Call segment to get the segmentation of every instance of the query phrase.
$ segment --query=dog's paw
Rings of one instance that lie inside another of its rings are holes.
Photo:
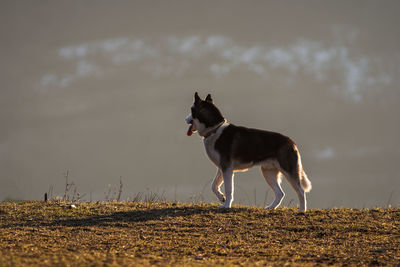
[[[231,208],[231,204],[230,206],[226,201],[225,203],[219,206],[222,208],[228,209]]]

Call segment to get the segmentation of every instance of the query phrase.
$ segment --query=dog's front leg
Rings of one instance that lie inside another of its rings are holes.
[[[228,168],[224,170],[223,169],[222,174],[224,183],[226,200],[223,206],[225,208],[230,208],[232,204],[233,200],[234,188],[234,177],[233,170],[232,168]]]
[[[212,190],[216,195],[221,202],[222,203],[224,204],[226,199],[222,192],[220,190],[221,185],[223,181],[222,177],[222,173],[220,169],[218,168],[217,172],[212,184]]]

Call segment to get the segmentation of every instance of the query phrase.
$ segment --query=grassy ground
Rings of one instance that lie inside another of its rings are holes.
[[[310,210],[305,214],[298,214],[292,209],[278,209],[274,211],[267,211],[261,208],[237,206],[229,210],[219,208],[215,205],[204,204],[140,203],[122,203],[118,202],[98,203],[78,203],[75,208],[65,203],[50,202],[0,203],[0,266],[43,265],[79,266],[90,265],[186,265],[251,265],[338,265],[400,265],[400,212],[399,208],[389,209],[356,210],[352,209]]]

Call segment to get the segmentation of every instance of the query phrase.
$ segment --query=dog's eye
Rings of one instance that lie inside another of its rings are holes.
[[[192,118],[196,118],[197,116],[198,110],[194,107],[192,107],[191,110]]]

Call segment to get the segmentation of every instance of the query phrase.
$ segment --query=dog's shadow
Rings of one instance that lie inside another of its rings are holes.
[[[105,225],[109,225],[115,223],[120,223],[120,226],[123,226],[123,223],[130,223],[151,221],[158,220],[164,220],[168,218],[181,217],[188,217],[200,214],[208,214],[233,213],[244,208],[232,208],[228,209],[217,207],[203,207],[199,206],[187,207],[176,207],[155,208],[151,208],[139,210],[125,211],[117,212],[106,215],[100,215],[77,219],[72,218],[53,222],[57,225],[68,226],[84,226]]]
[[[136,223],[157,220],[164,220],[168,218],[181,217],[188,217],[200,214],[218,214],[225,213],[227,214],[237,212],[245,208],[234,208],[227,209],[215,206],[216,207],[204,207],[195,205],[197,206],[186,206],[182,207],[178,206],[166,207],[161,208],[155,207],[151,207],[142,209],[138,209],[130,211],[121,211],[108,214],[89,216],[81,218],[71,217],[46,221],[46,219],[38,221],[31,220],[21,223],[12,223],[0,226],[0,228],[27,227],[36,227],[34,226],[49,227],[65,226],[72,227],[99,226],[115,225],[123,227]]]

